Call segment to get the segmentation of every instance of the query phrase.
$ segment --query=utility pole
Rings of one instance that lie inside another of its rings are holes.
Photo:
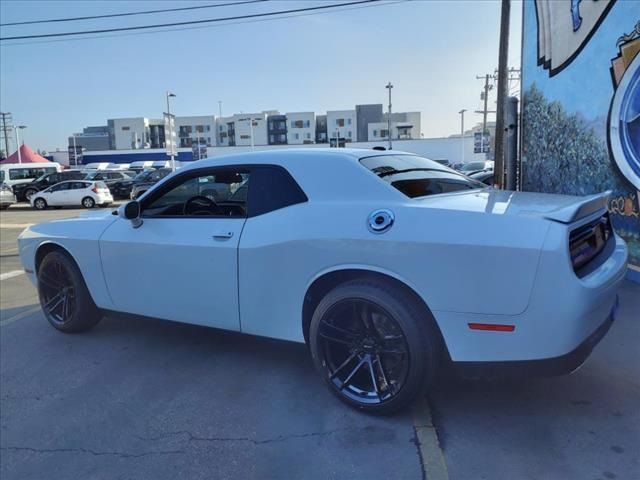
[[[464,134],[464,113],[468,110],[464,109],[463,109],[458,112],[461,116],[461,146],[462,154],[461,159],[462,163],[465,163],[465,155]]]
[[[500,36],[499,47],[497,101],[496,124],[495,153],[494,176],[494,182],[497,188],[503,188],[504,180],[505,144],[505,111],[508,81],[508,59],[510,7],[510,0],[502,0],[501,11]]]
[[[5,150],[5,154],[8,158],[10,154],[9,147],[9,136],[8,132],[11,128],[11,112],[0,112],[0,116],[2,120],[2,129],[4,136]],[[7,125],[7,120],[9,123],[9,128]]]
[[[21,151],[19,137],[19,130],[21,130],[27,128],[25,125],[19,125],[14,128],[16,139],[17,149],[18,159],[18,163],[21,164],[22,162],[21,155]]]
[[[218,101],[219,109],[219,118],[222,118],[222,101],[220,100]]]
[[[171,140],[171,149],[170,153],[171,163],[171,168],[174,173],[176,169],[175,160],[175,155],[174,153],[176,150],[174,134],[175,128],[175,120],[172,122],[170,110],[170,104],[169,99],[177,96],[173,93],[167,90],[166,94],[167,114],[168,119],[170,142]],[[165,138],[167,134],[165,131]]]
[[[491,75],[487,74],[484,76],[476,76],[476,79],[485,79],[485,83],[482,97],[484,102],[484,107],[482,111],[476,111],[476,113],[483,113],[483,136],[487,131],[487,113],[493,113],[488,110],[488,92],[494,87],[490,83],[490,79],[495,78]]]
[[[388,150],[392,150],[392,141],[391,124],[392,104],[391,100],[391,96],[393,85],[389,81],[385,88],[387,88],[389,93],[388,94],[389,98],[388,109],[388,117],[387,121],[388,127]]]

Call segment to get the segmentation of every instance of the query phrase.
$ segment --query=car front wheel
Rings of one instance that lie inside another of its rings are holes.
[[[101,316],[90,295],[79,269],[73,260],[66,254],[60,251],[52,251],[45,256],[37,271],[39,300],[45,316],[51,325],[62,332],[69,333],[81,332],[90,329],[100,321]]]
[[[27,201],[30,201],[32,196],[36,194],[37,192],[37,190],[31,189],[27,189],[24,194]]]
[[[34,202],[34,207],[39,210],[43,210],[47,208],[47,204],[45,200],[41,198],[37,198]]]
[[[321,300],[312,317],[309,337],[311,354],[316,368],[334,394],[349,405],[370,413],[389,414],[404,408],[413,402],[435,376],[440,350],[440,340],[431,314],[411,296],[401,289],[383,282],[360,280],[346,283],[335,288]]]

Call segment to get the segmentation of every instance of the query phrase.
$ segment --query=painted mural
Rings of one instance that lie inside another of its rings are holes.
[[[627,242],[630,254],[630,277],[640,281],[640,0],[525,0],[523,5],[522,110],[523,190],[582,195],[609,190],[613,191],[609,208],[614,228]]]

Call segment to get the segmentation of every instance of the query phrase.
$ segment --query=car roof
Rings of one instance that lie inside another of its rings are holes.
[[[193,162],[183,168],[198,168],[219,166],[222,164],[249,164],[274,163],[278,164],[285,161],[289,161],[302,158],[319,161],[323,158],[331,157],[334,158],[342,158],[348,161],[357,161],[363,158],[374,156],[395,155],[417,155],[413,153],[395,150],[379,150],[355,148],[284,148],[280,149],[274,149],[252,152],[247,152],[227,154],[200,160]]]

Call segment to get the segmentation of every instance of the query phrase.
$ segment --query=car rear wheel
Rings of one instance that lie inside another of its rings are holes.
[[[320,302],[312,317],[309,337],[311,354],[316,368],[334,394],[349,405],[370,413],[389,414],[404,408],[413,402],[435,376],[440,350],[440,341],[431,315],[406,292],[389,284],[359,280],[346,283],[329,292]]]
[[[85,208],[90,209],[94,207],[95,206],[95,202],[93,198],[89,197],[85,197],[82,201],[82,206]]]
[[[73,333],[85,331],[93,327],[101,320],[101,316],[90,295],[79,269],[73,260],[66,254],[60,251],[52,251],[45,256],[37,271],[39,300],[43,311],[50,324],[58,330],[67,333]]]
[[[42,198],[37,198],[34,202],[34,207],[39,210],[43,210],[47,208],[47,202]]]
[[[30,201],[32,196],[36,194],[37,192],[37,190],[33,189],[27,189],[24,194],[27,201]]]

